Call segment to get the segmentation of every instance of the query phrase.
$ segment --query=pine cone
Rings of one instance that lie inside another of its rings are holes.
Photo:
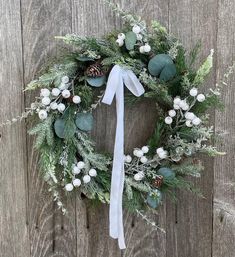
[[[153,182],[153,185],[154,187],[159,188],[162,186],[163,182],[163,176],[160,175],[159,174]]]
[[[102,65],[100,63],[96,63],[91,65],[86,69],[85,74],[89,77],[100,77],[104,75],[105,73],[103,69],[102,70]]]

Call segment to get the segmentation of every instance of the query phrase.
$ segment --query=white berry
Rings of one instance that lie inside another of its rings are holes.
[[[133,152],[133,155],[136,156],[137,156],[137,154],[138,150],[136,148]]]
[[[187,127],[192,127],[192,121],[190,120],[186,120],[186,123],[185,123]]]
[[[164,151],[159,153],[158,154],[158,155],[160,159],[164,159],[167,158],[168,153],[166,152],[168,151]]]
[[[44,110],[40,110],[38,114],[39,118],[42,120],[46,119],[47,117],[48,116],[46,111]]]
[[[192,88],[189,92],[190,96],[194,96],[193,97],[197,96],[198,92],[198,89],[196,88]]]
[[[83,161],[79,161],[77,164],[77,166],[79,169],[83,169],[85,167],[85,163]]]
[[[120,47],[124,45],[124,40],[120,38],[119,37],[116,41],[116,42],[119,46]]]
[[[185,114],[185,118],[189,120],[193,120],[195,117],[194,113],[190,112],[186,112]]]
[[[142,153],[148,153],[149,151],[149,147],[148,146],[144,146],[140,149],[144,152]]]
[[[136,156],[139,158],[143,156],[144,154],[142,150],[139,150],[136,152]]]
[[[187,104],[185,100],[180,100],[179,104],[178,104],[180,107],[181,108],[185,106]]]
[[[132,30],[135,34],[139,34],[141,30],[140,26],[136,25],[134,25],[132,29]]]
[[[141,53],[145,53],[144,46],[140,46],[139,49],[140,54]]]
[[[73,169],[73,174],[76,175],[80,173],[82,171],[76,166],[74,166]]]
[[[197,97],[197,101],[202,102],[205,100],[205,95],[203,94],[199,94]]]
[[[201,123],[201,119],[197,117],[192,120],[192,124],[197,126],[198,125]]]
[[[58,108],[58,104],[56,102],[52,102],[50,105],[50,107],[52,110],[56,110]]]
[[[118,35],[118,39],[125,40],[125,34],[123,33],[119,33]]]
[[[83,182],[85,183],[89,183],[91,181],[91,177],[89,175],[85,175],[83,178]]]
[[[165,151],[164,150],[161,146],[160,148],[157,148],[156,151],[157,155],[158,154]]]
[[[137,39],[137,40],[141,41],[143,38],[144,37],[140,34],[138,34],[136,35]]]
[[[62,103],[58,104],[58,108],[57,106],[58,111],[63,112],[65,109],[65,105]]]
[[[61,82],[65,84],[67,84],[69,81],[69,77],[68,76],[64,76],[61,78]]]
[[[51,101],[49,97],[43,97],[41,101],[44,106],[45,104],[45,106],[50,104]]]
[[[69,98],[71,94],[69,90],[66,89],[62,91],[62,96],[65,98]]]
[[[174,110],[169,110],[168,114],[169,114],[170,117],[175,117],[176,115],[176,111]]]
[[[75,187],[79,187],[81,184],[81,180],[79,179],[74,179],[73,182],[72,182]]]
[[[40,95],[43,97],[49,97],[50,95],[50,91],[46,88],[42,88],[44,89],[41,89]]]
[[[140,163],[144,163],[143,164],[147,162],[149,160],[144,156],[142,156],[140,160],[142,162]]]
[[[179,105],[181,101],[182,100],[178,97],[174,98],[174,102],[173,100],[174,104]]]
[[[184,106],[183,104],[182,108],[181,106],[182,110],[187,111],[189,108],[189,106],[186,102]]]
[[[90,169],[89,171],[89,175],[92,177],[96,177],[97,175],[97,171],[94,169]]]
[[[174,104],[173,108],[176,110],[179,110],[180,109],[179,105],[175,104]]]
[[[173,122],[173,119],[169,116],[168,115],[165,119],[165,123],[169,125]]]
[[[74,97],[73,95],[73,99],[72,99],[75,104],[79,104],[81,101],[81,100],[80,96],[75,95]]]
[[[128,155],[124,157],[124,159],[126,163],[130,163],[132,161],[132,157],[129,155]]]
[[[53,88],[52,91],[52,95],[56,97],[59,96],[59,95],[61,92],[59,88]]]
[[[65,190],[69,192],[73,190],[73,188],[74,188],[72,183],[69,183],[65,185]]]
[[[144,52],[148,53],[149,52],[151,51],[151,46],[149,44],[145,44],[144,47]]]
[[[141,176],[142,175],[138,173],[134,175],[134,179],[137,181],[139,181],[143,179],[143,177]]]

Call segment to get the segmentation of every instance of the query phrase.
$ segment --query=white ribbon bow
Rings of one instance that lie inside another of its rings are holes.
[[[109,105],[111,104],[115,94],[116,96],[116,106],[117,120],[115,142],[113,159],[112,176],[111,184],[110,205],[109,219],[110,225],[110,236],[115,239],[118,239],[119,247],[121,249],[126,249],[123,228],[122,200],[123,189],[124,185],[124,178],[125,174],[124,169],[124,85],[136,96],[142,95],[145,91],[142,85],[139,81],[135,74],[130,70],[125,69],[119,66],[120,65],[115,65],[112,69],[109,76],[105,93],[102,102]]]

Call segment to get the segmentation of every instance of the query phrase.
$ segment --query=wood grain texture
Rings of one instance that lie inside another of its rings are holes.
[[[60,256],[76,256],[76,230],[75,207],[75,198],[68,200],[68,207],[69,215],[64,216],[57,210],[50,193],[48,191],[48,187],[44,183],[38,169],[38,157],[32,148],[34,139],[28,136],[28,147],[27,151],[28,157],[28,179],[29,183],[28,204],[28,215],[31,257],[37,257]],[[22,0],[23,35],[24,49],[25,85],[33,79],[41,68],[52,56],[54,56],[59,48],[59,43],[54,38],[54,36],[71,32],[71,7],[69,2],[65,0],[48,1]],[[35,94],[31,95],[27,94],[27,104],[33,101]],[[27,128],[32,127],[30,123]]]
[[[234,156],[235,150],[235,133],[234,129],[235,125],[235,118],[234,109],[235,93],[234,86],[235,76],[233,75],[230,79],[227,86],[223,89],[223,99],[225,103],[225,111],[221,113],[217,112],[215,118],[215,128],[217,131],[222,133],[222,141],[217,145],[228,154],[225,156],[217,158],[214,167],[214,187],[213,238],[213,257],[218,257],[223,256],[230,257],[234,257],[235,247],[234,243],[235,241],[235,174],[234,170],[235,164]],[[219,1],[218,12],[217,55],[217,82],[219,83],[227,69],[228,65],[235,61],[235,53],[234,49],[235,39],[235,30],[234,32],[235,17],[234,10],[235,6],[235,2],[226,0],[227,1]]]
[[[26,170],[26,160],[24,157],[26,143],[25,136],[25,128],[24,123],[11,127],[6,127],[0,129],[0,216],[0,256],[5,257],[21,256],[30,257],[26,215],[27,201]],[[1,0],[0,3],[0,100],[1,104],[0,117],[0,123],[21,113],[24,104],[22,92],[23,86],[22,46],[21,21],[20,4],[18,0],[7,1]]]
[[[200,198],[188,192],[177,192],[179,197],[176,204],[169,202],[167,204],[167,241],[168,245],[167,252],[167,257],[184,257],[193,256],[202,257],[211,256],[212,252],[211,248],[212,232],[212,199],[213,177],[213,159],[205,158],[203,164],[206,167],[200,179],[191,179],[195,186],[200,188],[205,198]],[[212,0],[206,1],[201,0],[197,1],[183,0],[184,1],[171,0],[169,8],[169,25],[170,31],[180,38],[184,46],[190,50],[195,46],[196,42],[201,41],[202,45],[201,53],[199,57],[201,61],[206,58],[212,48],[216,47],[217,12],[217,6],[216,1]],[[214,87],[215,81],[215,68],[212,74],[207,80],[208,88]]]

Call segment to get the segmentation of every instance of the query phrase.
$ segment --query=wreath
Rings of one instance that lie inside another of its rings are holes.
[[[65,54],[54,63],[45,69],[39,78],[29,83],[26,90],[36,90],[40,88],[40,94],[21,117],[33,116],[38,117],[36,124],[28,133],[36,136],[35,147],[40,154],[40,165],[44,178],[48,185],[59,208],[65,213],[66,209],[62,202],[60,194],[62,188],[69,195],[72,191],[80,192],[88,198],[105,203],[111,203],[110,216],[111,237],[118,238],[120,248],[125,248],[123,237],[122,218],[122,191],[123,193],[123,205],[131,211],[136,211],[144,217],[144,211],[150,209],[155,210],[162,201],[162,195],[168,193],[174,197],[175,188],[185,188],[194,192],[199,191],[187,180],[188,176],[199,177],[203,167],[196,154],[203,153],[212,156],[220,154],[213,145],[214,133],[213,127],[208,126],[208,108],[223,107],[220,98],[220,84],[206,92],[201,86],[212,67],[213,49],[199,69],[195,70],[194,65],[199,49],[199,44],[188,54],[181,43],[156,21],[152,21],[151,26],[147,28],[146,23],[137,16],[127,13],[111,3],[109,3],[116,13],[123,18],[124,24],[122,31],[113,31],[101,39],[90,37],[82,37],[72,34],[56,38],[63,40],[68,46]],[[158,118],[153,135],[149,139],[146,145],[137,147],[130,153],[123,153],[123,105],[137,103],[144,98],[155,102],[158,113]],[[93,111],[103,102],[110,104],[115,94],[117,103],[117,123],[115,148],[113,157],[109,154],[97,152],[90,134],[94,124]],[[123,97],[125,86],[130,90],[125,90],[125,101]],[[10,123],[18,120],[14,118]],[[113,166],[113,175],[111,171]]]

